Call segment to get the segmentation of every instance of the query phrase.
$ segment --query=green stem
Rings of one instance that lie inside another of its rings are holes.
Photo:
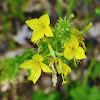
[[[59,17],[63,18],[61,17],[63,17],[63,7],[62,6],[63,0],[56,0],[56,2],[58,13]]]
[[[82,31],[79,32],[82,34],[83,34],[92,28],[93,24],[90,22],[88,26]]]
[[[90,22],[88,26],[83,30],[84,33],[91,29],[93,25],[91,22]]]
[[[76,16],[73,14],[71,14],[68,19],[67,22],[68,22],[73,18]]]
[[[62,72],[62,61],[60,57],[58,59],[60,72]]]
[[[56,57],[55,54],[55,53],[50,43],[48,43],[48,47],[51,55],[52,57]]]
[[[88,80],[89,77],[92,71],[95,61],[95,60],[96,59],[92,58],[89,66],[85,77],[83,83],[83,87],[86,87]]]
[[[55,51],[56,55],[59,56],[63,56],[65,54],[61,53],[60,53],[56,51]]]

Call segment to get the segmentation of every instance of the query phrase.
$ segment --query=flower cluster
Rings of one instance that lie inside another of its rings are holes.
[[[71,26],[72,23],[68,22],[75,16],[72,14],[70,15],[67,21],[65,17],[64,20],[60,18],[59,22],[55,25],[55,28],[52,33],[52,31],[50,25],[49,27],[50,23],[49,15],[48,14],[44,14],[46,15],[42,15],[39,19],[34,18],[36,19],[27,20],[26,23],[33,31],[32,35],[31,42],[35,43],[38,45],[38,49],[37,53],[33,54],[32,59],[30,59],[21,64],[19,67],[25,69],[29,69],[31,70],[31,74],[28,78],[28,80],[31,80],[35,84],[41,75],[41,70],[44,72],[48,73],[52,75],[53,86],[56,86],[57,80],[57,74],[60,74],[62,77],[62,86],[64,83],[65,85],[67,81],[65,81],[66,76],[71,72],[71,68],[68,65],[68,60],[73,60],[75,64],[76,67],[78,63],[81,59],[85,59],[86,57],[85,53],[86,51],[85,43],[84,42],[85,38],[85,34],[84,33],[89,30],[92,26],[92,23],[88,23],[90,24],[82,31],[80,31],[72,27]]]

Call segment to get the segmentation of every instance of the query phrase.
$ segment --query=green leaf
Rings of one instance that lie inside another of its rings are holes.
[[[60,96],[59,92],[55,91],[51,93],[48,95],[46,95],[44,91],[39,91],[41,92],[33,92],[32,99],[33,100],[61,100],[61,96]]]
[[[98,87],[95,86],[91,88],[87,86],[86,88],[83,87],[79,85],[79,86],[76,87],[71,89],[70,94],[70,95],[72,99],[73,100],[100,100],[100,94],[99,96],[100,92],[99,90]]]
[[[2,71],[1,74],[0,78],[1,76],[1,81],[6,80],[11,81],[15,78],[13,77],[16,77],[17,73],[18,75],[19,69],[17,63],[14,62],[16,62],[15,58],[10,58],[8,59],[4,59],[1,63],[1,67]]]
[[[95,8],[95,13],[100,16],[100,8]]]
[[[100,100],[100,93],[99,89],[95,86],[91,89],[90,94],[90,96],[89,94],[87,100]]]
[[[45,91],[42,91],[38,92],[33,92],[32,99],[33,100],[47,100],[47,98],[44,92]]]
[[[96,62],[94,66],[94,68],[91,75],[92,79],[95,79],[100,76],[100,62]]]
[[[87,89],[80,86],[79,86],[77,87],[76,88],[71,90],[70,93],[70,94],[72,98],[72,100],[88,100],[86,99],[87,97],[88,92]]]
[[[61,100],[61,96],[60,96],[59,92],[55,91],[53,92],[48,96],[47,100]]]
[[[23,63],[24,61],[32,58],[32,57],[36,52],[33,50],[29,48],[27,48],[21,56],[18,56],[18,55],[13,58],[7,58],[1,61],[1,67],[0,65],[1,73],[0,78],[1,84],[6,80],[10,82],[11,82],[15,79],[18,74],[20,70],[19,65]]]

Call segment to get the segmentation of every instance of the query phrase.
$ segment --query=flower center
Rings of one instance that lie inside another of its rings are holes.
[[[73,46],[72,49],[73,50],[74,50]]]
[[[43,27],[44,28],[45,28],[44,24]]]

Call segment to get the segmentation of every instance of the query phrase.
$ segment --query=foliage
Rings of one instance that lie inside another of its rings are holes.
[[[19,69],[17,63],[14,62],[16,62],[15,58],[12,58],[8,59],[4,59],[1,63],[1,71],[2,69],[1,76],[1,81],[6,80],[10,81],[11,80],[16,77],[17,73],[18,75]],[[12,62],[13,62],[13,63],[12,64]]]
[[[68,17],[72,12],[73,14],[73,10],[76,6],[75,3],[79,0],[69,0],[68,3],[67,9],[67,13]]]
[[[72,99],[73,100],[100,100],[100,94],[99,96],[100,92],[99,89],[95,86],[91,88],[87,86],[86,88],[85,88],[81,86],[78,86],[74,88],[70,91],[70,95]]]
[[[92,79],[95,79],[100,76],[100,62],[95,62],[93,71],[92,72],[92,76],[91,74]]]
[[[0,66],[1,72],[0,79],[3,84],[4,79],[5,80],[6,80],[10,82],[14,80],[18,74],[20,69],[19,70],[19,65],[25,61],[26,60],[30,59],[32,56],[32,55],[36,53],[36,52],[31,49],[27,48],[29,49],[26,49],[24,53],[20,56],[17,55],[16,57],[12,58],[6,58],[3,60],[2,60],[0,65],[2,66]]]
[[[100,8],[95,8],[95,12],[97,16],[100,16]]]
[[[60,96],[59,92],[55,91],[51,93],[48,95],[45,94],[44,91],[39,91],[41,92],[33,92],[32,99],[33,100],[61,100],[61,96]]]
[[[23,8],[27,1],[28,0],[7,0],[5,1],[7,5],[6,5],[8,9],[6,9],[8,10],[3,12],[1,11],[0,10],[1,19],[3,24],[2,28],[3,26],[3,32],[5,33],[9,30],[11,29],[11,22],[10,22],[13,18],[13,20],[17,18],[22,20],[23,22],[25,20],[24,11],[24,9]]]
[[[61,17],[62,19],[63,15],[63,7],[62,3],[63,5],[63,0],[56,0],[56,4],[58,9],[58,13],[59,17]]]
[[[7,0],[8,7],[10,11],[10,15],[9,15],[11,18],[16,17],[16,16],[22,20],[25,20],[24,12],[23,8],[27,0]]]

